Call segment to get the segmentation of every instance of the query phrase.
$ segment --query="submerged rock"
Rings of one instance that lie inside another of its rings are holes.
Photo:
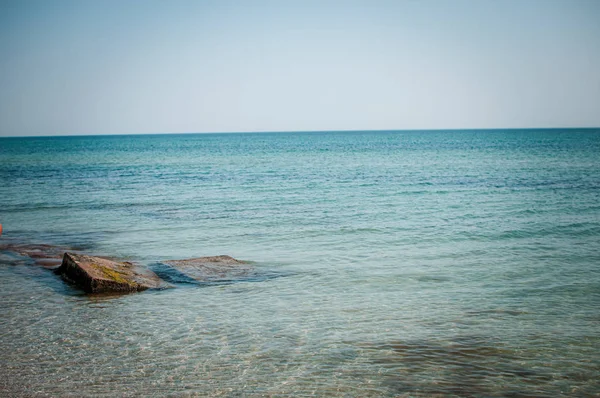
[[[163,263],[169,265],[188,277],[198,281],[218,281],[223,280],[238,279],[246,277],[252,273],[253,269],[249,264],[226,255],[203,257],[181,260],[173,260],[163,261]]]
[[[129,262],[117,262],[103,258],[66,252],[64,255],[62,263],[56,272],[61,275],[67,280],[76,284],[88,293],[115,292],[129,292],[140,291],[152,288],[159,288],[164,286],[162,280],[153,272],[149,270],[135,265]]]
[[[53,269],[57,268],[61,265],[63,254],[68,251],[78,250],[67,247],[56,246],[45,244],[30,244],[8,243],[0,245],[0,251],[6,251],[16,253],[19,255],[31,258],[36,264]]]

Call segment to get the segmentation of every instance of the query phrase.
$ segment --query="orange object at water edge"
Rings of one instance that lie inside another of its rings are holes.
[[[0,237],[2,234],[2,224],[0,224]]]

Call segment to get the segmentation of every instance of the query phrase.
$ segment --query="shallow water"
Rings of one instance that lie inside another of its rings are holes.
[[[121,296],[88,296],[29,259],[6,252],[0,254],[1,388],[10,396],[104,395],[323,396],[533,396],[592,395],[600,393],[600,157],[600,130],[517,130],[507,131],[387,132],[183,135],[0,139],[0,222],[5,226],[1,242],[54,244],[82,248],[86,252],[142,262],[155,270],[162,260],[225,254],[254,263],[253,278],[202,284],[173,279],[175,288]]]

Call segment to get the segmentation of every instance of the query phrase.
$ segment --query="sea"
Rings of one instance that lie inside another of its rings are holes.
[[[252,276],[204,282],[172,279],[168,288],[123,295],[88,295],[29,258],[6,250],[0,251],[0,396],[41,396],[179,396],[270,397],[286,396],[387,397],[547,397],[600,395],[600,129],[380,131],[89,136],[0,138],[0,244],[69,246],[87,253],[136,262],[158,272],[162,261],[224,254],[251,263]]]

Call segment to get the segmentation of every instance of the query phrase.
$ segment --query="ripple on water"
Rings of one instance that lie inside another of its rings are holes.
[[[153,264],[162,259],[226,254],[256,261],[252,272],[202,284],[165,269],[161,271],[177,288],[122,296],[89,296],[65,283],[29,258],[0,252],[0,391],[9,396],[188,396],[592,396],[600,393],[599,230],[600,133],[596,130],[305,133],[281,134],[27,138],[3,139],[0,154],[0,221],[6,227],[0,243],[29,242],[84,247],[86,251]],[[32,256],[49,249],[33,246]]]

